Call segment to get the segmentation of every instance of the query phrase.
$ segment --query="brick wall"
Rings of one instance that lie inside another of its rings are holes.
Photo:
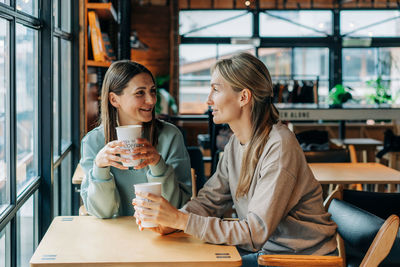
[[[149,49],[146,51],[131,49],[131,59],[140,63],[149,68],[152,73],[156,76],[169,74],[170,70],[170,6],[139,6],[133,3],[132,2],[131,11],[131,30],[136,30],[139,38],[142,42],[149,46]]]

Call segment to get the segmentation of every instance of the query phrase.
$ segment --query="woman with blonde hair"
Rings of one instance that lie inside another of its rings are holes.
[[[135,216],[139,224],[143,221],[150,221],[160,225],[154,231],[165,234],[178,229],[210,243],[236,245],[242,255],[243,266],[257,266],[257,258],[259,254],[302,254],[331,255],[336,254],[336,243],[335,239],[336,225],[330,219],[330,214],[324,211],[321,186],[316,180],[307,164],[303,153],[293,133],[279,121],[279,114],[272,102],[272,84],[270,75],[265,65],[258,58],[246,53],[239,53],[227,59],[221,59],[212,68],[211,90],[207,103],[212,107],[215,124],[227,123],[234,133],[224,150],[215,173],[199,192],[197,197],[190,201],[180,211],[173,207],[164,198],[145,193],[137,194],[152,201],[132,200],[136,210]],[[226,210],[230,208],[234,204],[239,219],[235,221],[225,221],[221,218]]]
[[[190,170],[190,160],[180,131],[174,125],[155,119],[156,89],[155,81],[151,72],[141,64],[127,60],[121,60],[113,63],[106,72],[102,87],[101,106],[101,122],[99,126],[91,131],[83,138],[81,146],[81,158],[80,163],[85,173],[81,188],[81,194],[85,207],[89,214],[102,218],[108,218],[118,215],[133,215],[134,210],[130,202],[134,196],[133,185],[146,182],[161,182],[163,195],[174,207],[180,208],[190,197],[190,185],[191,181]],[[116,126],[142,125],[143,137],[136,140],[139,145],[133,151],[129,151],[124,148],[124,143],[116,140]],[[141,160],[140,164],[132,168],[125,167],[122,163],[127,163],[132,160]],[[122,158],[121,155],[131,155],[131,159]]]

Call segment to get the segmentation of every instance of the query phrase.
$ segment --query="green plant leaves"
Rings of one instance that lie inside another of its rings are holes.
[[[342,84],[337,84],[330,90],[329,95],[329,104],[332,105],[340,105],[346,102],[351,99],[352,99],[352,94],[349,92],[354,89],[347,86],[343,86]]]

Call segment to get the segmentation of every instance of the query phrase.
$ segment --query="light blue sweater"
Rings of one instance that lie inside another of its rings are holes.
[[[81,194],[85,207],[89,214],[93,215],[100,218],[109,218],[117,215],[122,216],[128,216],[133,215],[134,210],[131,204],[133,198],[135,197],[133,185],[146,182],[162,182],[162,195],[173,205],[178,208],[184,205],[191,197],[191,185],[190,162],[189,156],[185,147],[182,135],[176,127],[170,123],[162,122],[163,127],[159,135],[158,144],[156,148],[161,156],[159,163],[154,166],[149,166],[139,170],[135,170],[131,168],[128,170],[122,170],[112,167],[100,168],[96,166],[95,159],[98,152],[104,147],[105,143],[104,131],[102,125],[90,131],[82,140],[81,147],[81,158],[80,163],[85,173],[81,186]]]

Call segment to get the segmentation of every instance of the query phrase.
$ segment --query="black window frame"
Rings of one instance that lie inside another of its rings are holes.
[[[300,9],[254,9],[233,9],[236,10],[247,10],[253,14],[253,34],[251,38],[260,38],[260,45],[254,48],[258,57],[258,48],[282,48],[311,47],[329,48],[329,90],[337,84],[342,84],[342,48],[365,48],[360,46],[342,47],[342,37],[340,34],[340,12],[355,10],[360,11],[375,10],[399,10],[396,8],[336,8],[332,9],[326,8]],[[260,12],[267,11],[288,11],[292,10],[311,11],[332,11],[332,35],[324,37],[260,37],[259,32]],[[187,37],[180,35],[180,41],[179,45],[192,44],[231,44],[231,37]],[[387,47],[400,47],[400,37],[372,37],[370,48]],[[193,11],[210,10],[208,9],[180,9],[179,12],[184,11]],[[212,9],[222,11],[231,9]],[[180,94],[178,90],[178,98]],[[180,80],[180,73],[178,78]]]
[[[53,44],[53,37],[68,40],[71,44],[71,107],[79,107],[79,51],[78,37],[79,29],[79,0],[71,1],[71,13],[69,14],[71,23],[71,33],[61,31],[61,0],[39,0],[38,18],[16,10],[16,0],[11,0],[9,4],[0,3],[0,18],[9,21],[9,54],[9,90],[7,94],[7,112],[6,122],[7,148],[6,153],[7,165],[7,180],[9,185],[10,199],[10,204],[0,215],[0,231],[7,229],[9,238],[6,242],[6,246],[10,246],[8,252],[6,266],[17,266],[17,213],[29,198],[35,196],[34,217],[37,216],[35,237],[34,244],[35,248],[47,230],[54,216],[52,212],[53,171],[60,166],[64,159],[72,155],[71,174],[79,161],[80,132],[79,108],[71,108],[71,142],[65,150],[60,152],[57,159],[53,159]],[[36,101],[38,105],[38,128],[37,132],[38,154],[38,174],[18,197],[17,195],[16,172],[17,157],[16,152],[16,70],[16,42],[15,37],[16,23],[37,30],[39,38],[38,43],[38,93]],[[58,1],[58,27],[54,28],[53,13],[53,2]],[[74,203],[79,201],[71,188],[71,196]],[[72,214],[76,209],[76,205],[72,205]],[[59,111],[58,116],[62,117]],[[61,198],[61,194],[57,197]]]

